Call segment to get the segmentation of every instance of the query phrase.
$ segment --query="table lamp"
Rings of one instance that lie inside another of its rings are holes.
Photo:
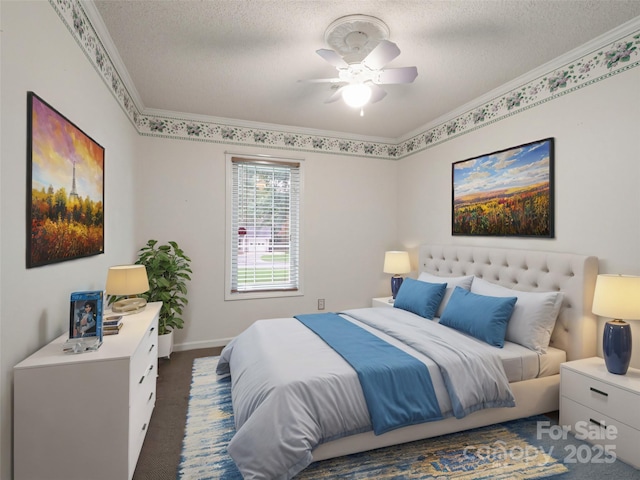
[[[111,308],[114,313],[131,314],[142,311],[146,306],[147,300],[136,296],[149,290],[149,286],[146,268],[144,265],[121,265],[110,267],[108,271],[106,286],[106,294],[111,295],[126,296],[128,297],[114,302]]]
[[[631,359],[632,343],[631,326],[623,320],[640,320],[640,276],[601,274],[597,276],[592,309],[593,314],[613,319],[605,324],[603,335],[603,354],[608,371],[614,374],[622,375],[626,374]]]
[[[394,300],[403,281],[401,274],[409,273],[411,270],[409,256],[408,252],[402,251],[387,251],[385,254],[384,264],[383,269],[384,273],[388,273],[392,274],[391,283],[392,296]]]

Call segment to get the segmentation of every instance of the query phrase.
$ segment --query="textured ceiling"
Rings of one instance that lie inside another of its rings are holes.
[[[152,109],[377,137],[398,138],[423,126],[473,100],[640,15],[640,0],[353,0],[213,0],[191,1],[99,0],[94,3],[126,68],[144,109]],[[419,75],[413,84],[385,86],[386,98],[365,108],[363,117],[340,101],[328,104],[323,103],[332,93],[330,85],[297,82],[301,79],[334,77],[336,70],[314,52],[320,48],[328,48],[324,41],[325,28],[336,19],[349,14],[373,15],[384,21],[390,29],[389,39],[399,46],[401,53],[388,67],[417,66]]]

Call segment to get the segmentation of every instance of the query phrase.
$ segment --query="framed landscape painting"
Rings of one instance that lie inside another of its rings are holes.
[[[554,138],[547,138],[537,141],[453,163],[452,168],[452,234],[471,236],[508,236],[554,238],[554,189],[553,185],[554,171]]]
[[[104,148],[33,92],[27,92],[28,107],[27,178],[27,233],[26,266],[29,268],[104,253]]]

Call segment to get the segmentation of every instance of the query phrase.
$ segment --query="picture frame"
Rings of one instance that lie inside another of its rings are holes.
[[[546,138],[452,163],[452,236],[490,236],[554,238],[554,138]]]
[[[105,149],[62,114],[33,92],[27,92],[27,182],[26,267],[31,268],[104,253],[104,163]]]
[[[78,292],[73,292],[70,297],[69,335],[69,339],[86,338],[97,338],[101,343],[103,336],[103,291],[82,291]]]

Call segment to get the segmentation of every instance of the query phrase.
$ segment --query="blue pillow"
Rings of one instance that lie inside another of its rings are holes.
[[[437,284],[414,280],[410,278],[405,278],[396,296],[394,307],[408,311],[429,319],[433,318],[444,296],[447,284],[445,283]]]
[[[440,324],[445,325],[471,335],[491,345],[503,348],[508,322],[513,312],[517,297],[498,297],[486,296],[473,293],[459,287],[456,287],[440,319]]]

